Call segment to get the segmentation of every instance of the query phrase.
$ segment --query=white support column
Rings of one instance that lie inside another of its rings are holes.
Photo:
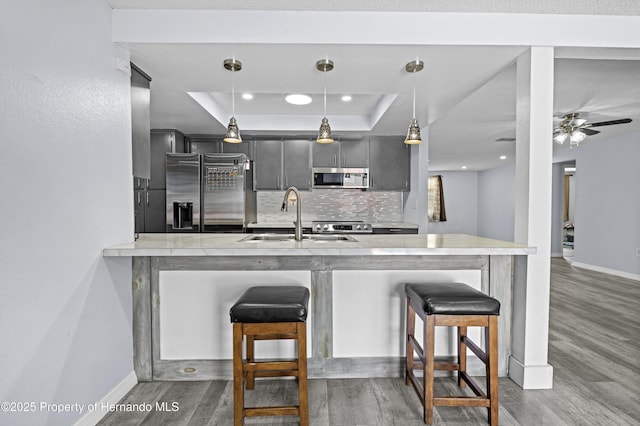
[[[552,124],[553,108],[554,52],[552,47],[533,47],[517,59],[517,110],[516,123],[515,242],[537,247],[537,254],[515,261],[516,277],[514,285],[512,353],[509,365],[509,376],[524,389],[547,389],[553,386],[553,368],[548,363],[548,335],[550,287],[550,258],[552,179]]]

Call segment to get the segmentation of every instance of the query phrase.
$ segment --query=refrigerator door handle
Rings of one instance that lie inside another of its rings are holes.
[[[146,205],[149,206],[149,192],[146,192]]]
[[[141,204],[141,199],[140,192],[137,192],[137,204]]]

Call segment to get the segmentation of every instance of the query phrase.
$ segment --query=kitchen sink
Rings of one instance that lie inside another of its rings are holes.
[[[292,234],[252,234],[238,241],[240,242],[266,242],[289,241],[295,241],[295,236]],[[305,234],[302,241],[331,242],[337,241],[352,242],[357,242],[357,240],[350,235],[334,234]]]

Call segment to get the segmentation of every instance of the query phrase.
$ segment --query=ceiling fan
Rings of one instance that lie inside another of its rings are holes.
[[[588,136],[594,135],[600,133],[600,131],[591,128],[610,125],[630,123],[633,120],[629,118],[589,123],[585,118],[579,118],[579,112],[575,112],[573,113],[565,114],[562,119],[554,129],[553,134],[553,140],[558,143],[561,144],[568,140],[570,144],[570,147],[577,146]]]

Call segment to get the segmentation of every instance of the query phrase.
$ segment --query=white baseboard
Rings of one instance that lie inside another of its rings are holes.
[[[74,424],[74,426],[94,426],[109,412],[99,408],[104,404],[108,404],[109,405],[118,403],[138,382],[137,377],[134,371],[133,371],[102,398],[93,405],[98,408],[92,411],[89,411]]]
[[[509,378],[524,389],[553,389],[553,367],[550,365],[523,365],[516,359],[510,356],[509,361]]]
[[[551,253],[551,257],[557,258],[562,257],[563,257],[563,253],[561,252],[557,253]]]
[[[640,281],[640,275],[612,269],[596,266],[574,261],[572,264],[572,266],[603,273],[617,276],[633,280]]]

